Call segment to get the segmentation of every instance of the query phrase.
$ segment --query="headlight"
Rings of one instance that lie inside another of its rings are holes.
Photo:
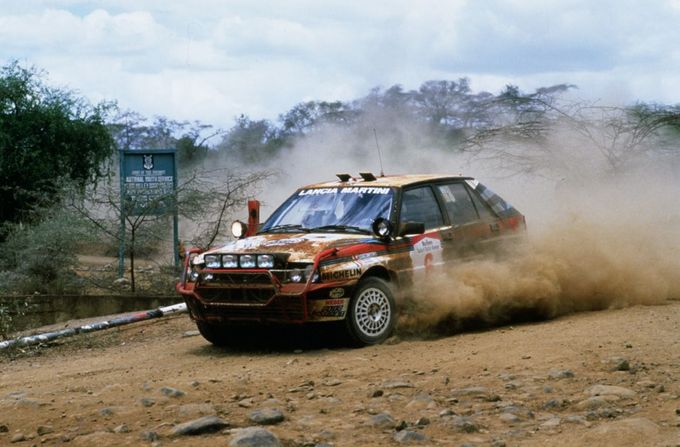
[[[232,223],[231,229],[233,236],[239,239],[243,238],[246,234],[248,230],[248,228],[246,224],[237,220]]]
[[[241,255],[239,259],[240,265],[240,267],[245,268],[255,268],[256,264],[256,257],[257,256],[248,254],[246,255]]]
[[[291,282],[295,283],[299,283],[303,281],[304,277],[304,271],[298,270],[291,272],[290,277]]]
[[[273,268],[274,266],[274,256],[272,255],[267,254],[263,255],[258,255],[257,258],[257,263],[258,267],[263,268]]]
[[[220,256],[218,255],[206,255],[204,258],[206,267],[211,268],[219,268],[221,267]]]
[[[237,255],[222,255],[222,264],[224,268],[237,268],[238,266],[238,259]]]

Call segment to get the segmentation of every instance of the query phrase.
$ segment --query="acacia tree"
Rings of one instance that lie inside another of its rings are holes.
[[[30,210],[37,206],[45,206],[59,202],[61,184],[69,181],[81,189],[104,174],[105,161],[112,155],[113,141],[103,121],[111,105],[103,104],[93,106],[69,91],[49,87],[43,83],[43,74],[34,68],[24,68],[16,61],[0,69],[0,204],[0,223],[24,221],[30,217]]]

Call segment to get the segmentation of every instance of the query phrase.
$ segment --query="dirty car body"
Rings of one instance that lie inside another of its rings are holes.
[[[357,179],[339,174],[339,181],[310,185],[299,189],[276,210],[255,234],[215,249],[190,253],[185,258],[185,268],[177,289],[183,295],[192,318],[205,338],[218,345],[233,343],[228,329],[242,322],[283,323],[334,322],[354,342],[361,345],[379,343],[386,339],[394,328],[399,306],[407,293],[414,293],[431,272],[463,259],[496,249],[502,243],[523,237],[526,226],[524,216],[488,188],[470,177],[437,175],[374,176],[368,173]]]

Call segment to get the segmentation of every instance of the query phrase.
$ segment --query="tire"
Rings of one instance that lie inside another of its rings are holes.
[[[233,332],[228,327],[204,321],[196,321],[197,328],[201,335],[208,341],[214,345],[224,347],[234,343]]]
[[[386,340],[391,334],[394,328],[396,320],[396,307],[393,292],[389,283],[382,279],[375,277],[370,277],[360,281],[357,286],[350,302],[348,311],[345,321],[345,329],[350,339],[355,345],[362,346],[378,344]]]

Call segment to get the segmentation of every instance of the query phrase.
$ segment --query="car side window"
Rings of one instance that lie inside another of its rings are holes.
[[[498,219],[498,218],[493,212],[490,208],[488,204],[480,198],[478,193],[476,191],[472,190],[470,194],[476,207],[481,219],[485,220],[489,220]]]
[[[445,207],[449,217],[453,225],[462,225],[477,220],[478,216],[477,212],[468,192],[463,183],[450,183],[452,184],[438,185],[437,187],[444,201]]]
[[[400,218],[402,222],[423,222],[426,230],[443,226],[443,217],[436,199],[432,190],[429,186],[424,186],[403,191]]]

